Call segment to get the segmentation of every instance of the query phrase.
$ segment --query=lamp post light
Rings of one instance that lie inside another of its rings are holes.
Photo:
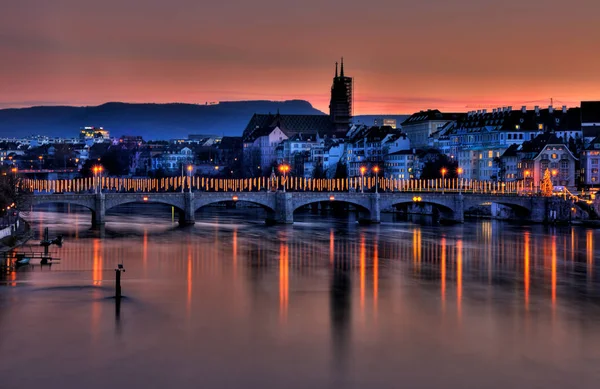
[[[282,172],[283,176],[283,192],[286,192],[286,185],[287,181],[286,177],[286,173],[288,173],[290,169],[290,166],[284,163],[285,164],[280,165],[279,168],[280,172]]]
[[[459,167],[457,169],[458,180],[457,178],[457,182],[459,189],[459,194],[462,194],[462,182],[460,177],[464,171],[463,168]]]
[[[361,166],[360,168],[361,178],[361,193],[364,193],[364,175],[367,169],[365,166]]]
[[[100,175],[103,170],[103,167],[100,165],[94,165],[92,169],[94,175],[95,183],[95,193],[99,193],[102,191],[99,189],[100,185]]]
[[[377,166],[376,165],[373,169],[374,173],[375,171],[376,176],[375,189],[375,193],[378,193],[378,177],[379,167]]]
[[[442,178],[442,194],[446,193],[445,192],[445,174],[447,173],[447,169],[446,168],[442,168],[441,170]]]
[[[192,191],[191,176],[193,168],[193,167],[191,164],[187,166],[188,176],[190,177],[189,180],[189,192],[191,193]]]
[[[529,178],[531,174],[530,170],[525,170],[524,173],[525,183],[529,182],[530,186],[529,184],[530,190],[530,195],[533,191],[533,180]]]

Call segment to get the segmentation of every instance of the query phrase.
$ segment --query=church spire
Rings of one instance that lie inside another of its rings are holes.
[[[338,76],[338,63],[336,60],[335,65],[335,78],[339,77]]]
[[[344,69],[343,56],[341,59],[341,66],[340,77],[344,77]]]

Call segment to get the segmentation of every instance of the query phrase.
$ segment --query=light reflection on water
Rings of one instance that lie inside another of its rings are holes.
[[[447,227],[401,222],[386,214],[381,226],[357,226],[351,214],[347,219],[315,214],[297,214],[294,226],[265,227],[256,213],[236,210],[207,210],[198,215],[198,225],[180,230],[171,223],[170,212],[157,212],[154,218],[126,214],[109,216],[105,231],[89,231],[89,215],[73,212],[66,214],[41,210],[30,215],[38,237],[48,225],[52,235],[62,233],[67,237],[63,248],[54,249],[63,260],[50,268],[38,266],[3,275],[0,285],[0,373],[2,388],[55,387],[284,387],[293,388],[320,387],[448,387],[533,387],[560,388],[575,383],[581,388],[596,387],[600,374],[600,293],[594,242],[597,231],[573,227],[517,226],[488,220]],[[113,298],[114,268],[118,262],[124,262],[123,291],[126,297],[117,312]]]

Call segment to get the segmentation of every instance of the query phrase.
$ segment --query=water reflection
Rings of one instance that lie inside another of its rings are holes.
[[[42,226],[50,225],[52,234],[64,233],[67,242],[60,252],[61,263],[41,272],[41,267],[4,274],[0,287],[0,303],[11,320],[2,322],[4,330],[15,334],[0,341],[0,353],[7,371],[34,361],[27,345],[34,344],[39,357],[54,355],[57,343],[41,334],[52,332],[58,341],[73,337],[73,344],[89,344],[89,354],[82,356],[77,346],[62,345],[60,356],[39,367],[41,375],[57,378],[68,359],[70,386],[84,386],[90,365],[99,370],[96,388],[108,386],[115,344],[113,325],[127,348],[127,360],[121,360],[129,375],[147,385],[171,384],[180,387],[194,387],[172,376],[202,374],[209,387],[250,385],[301,387],[364,387],[367,381],[374,387],[396,387],[399,374],[408,386],[437,387],[562,387],[565,381],[584,378],[579,387],[588,387],[599,378],[596,367],[600,359],[599,293],[593,241],[599,232],[573,227],[516,226],[489,221],[442,227],[384,221],[381,226],[366,227],[321,215],[301,215],[294,226],[267,228],[257,223],[219,211],[203,212],[204,219],[193,228],[173,229],[169,221],[149,224],[147,219],[131,217],[125,226],[106,224],[105,239],[72,222],[77,215],[35,214]],[[125,259],[127,268],[123,281],[124,294],[129,297],[112,318],[113,266]],[[164,375],[151,373],[153,380],[144,380],[146,372],[169,371],[171,382],[162,381]],[[513,355],[521,355],[539,367],[520,365]],[[34,377],[19,387],[34,387],[42,383]],[[7,374],[8,387],[17,387],[17,381]],[[505,366],[512,374],[507,376],[493,366]],[[301,377],[290,383],[289,377]]]

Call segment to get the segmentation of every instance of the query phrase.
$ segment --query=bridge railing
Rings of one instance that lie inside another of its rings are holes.
[[[499,194],[506,195],[531,195],[537,193],[524,186],[519,182],[506,182],[480,181],[460,178],[444,179],[411,180],[368,177],[357,177],[338,179],[316,179],[290,176],[269,178],[265,177],[231,179],[203,177],[185,177],[148,178],[91,177],[68,180],[48,180],[26,179],[20,181],[20,190],[30,193],[83,193],[116,192],[122,193],[133,192],[181,192],[185,191],[230,192],[249,192],[282,190],[308,192],[372,192],[376,190],[380,192],[414,192]]]

